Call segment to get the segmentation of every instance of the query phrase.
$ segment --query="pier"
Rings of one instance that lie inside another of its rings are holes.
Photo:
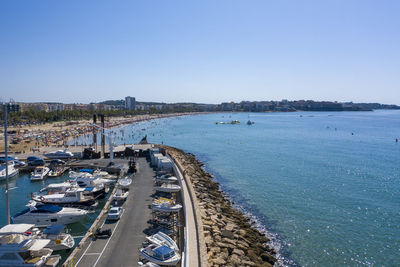
[[[141,244],[145,239],[144,230],[149,227],[148,221],[151,217],[151,211],[148,207],[152,202],[152,198],[155,172],[150,167],[145,158],[140,158],[136,161],[140,171],[136,174],[130,187],[129,196],[125,203],[122,205],[124,212],[120,220],[113,222],[106,222],[107,213],[102,213],[99,220],[100,228],[112,230],[112,236],[108,239],[100,239],[102,238],[93,239],[89,238],[84,244],[80,244],[81,248],[74,254],[75,266],[132,266],[138,263],[139,255],[138,250],[141,246]]]
[[[146,240],[146,236],[156,233],[150,222],[155,216],[150,207],[156,194],[154,190],[156,171],[151,165],[146,154],[144,156],[135,158],[137,170],[129,189],[129,195],[126,201],[120,206],[125,210],[118,221],[107,221],[108,208],[113,205],[112,196],[117,187],[111,193],[103,209],[79,244],[64,263],[63,266],[78,266],[82,267],[93,266],[136,266],[140,259],[139,250],[142,246],[142,242]],[[181,261],[176,265],[188,267],[207,266],[206,260],[202,263],[199,242],[199,228],[197,211],[194,205],[192,192],[178,166],[174,162],[173,167],[174,174],[178,179],[181,191],[174,194],[177,201],[182,204],[183,208],[175,218],[174,231],[173,236],[180,249]],[[77,169],[82,168],[99,168],[105,170],[109,168],[114,168],[116,173],[120,174],[120,178],[125,176],[128,166],[128,160],[123,158],[115,158],[113,166],[107,166],[109,159],[80,160],[69,163],[69,167]],[[102,230],[111,229],[112,235],[108,238],[94,238],[93,234],[97,228]]]

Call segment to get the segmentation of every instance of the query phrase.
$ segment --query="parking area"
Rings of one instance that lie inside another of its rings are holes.
[[[74,261],[75,266],[136,266],[139,259],[139,255],[138,248],[140,248],[143,240],[145,240],[145,235],[144,231],[151,226],[147,223],[151,218],[151,209],[148,208],[151,204],[153,200],[154,186],[154,180],[155,172],[149,165],[145,158],[137,158],[138,171],[134,177],[129,190],[129,196],[123,205],[124,211],[119,221],[106,221],[106,213],[101,220],[102,230],[107,229],[112,229],[112,234],[110,238],[97,238],[90,241],[88,245],[77,254]]]

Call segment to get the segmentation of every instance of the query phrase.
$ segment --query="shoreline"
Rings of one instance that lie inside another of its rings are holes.
[[[173,147],[160,145],[182,168],[183,173],[191,183],[194,189],[203,227],[204,239],[207,250],[207,255],[209,266],[257,266],[270,267],[277,263],[276,255],[276,251],[267,244],[271,240],[252,224],[250,219],[244,213],[233,206],[231,201],[224,191],[221,190],[219,183],[215,181],[212,175],[204,170],[203,165],[195,156]]]
[[[49,123],[28,125],[15,127],[8,127],[8,132],[15,131],[16,135],[9,134],[8,139],[9,154],[27,154],[37,152],[42,152],[41,148],[59,147],[66,148],[68,147],[67,142],[84,135],[93,134],[93,128],[90,124],[92,120],[80,120],[78,121],[73,121],[53,122]],[[126,125],[158,119],[191,115],[208,114],[207,112],[186,112],[184,113],[158,114],[142,115],[137,115],[126,117],[110,117],[106,118],[105,125],[105,129],[112,129]],[[4,154],[4,133],[2,132],[0,140],[0,154]]]

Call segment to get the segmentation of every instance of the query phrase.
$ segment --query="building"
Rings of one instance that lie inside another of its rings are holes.
[[[135,97],[133,97],[127,96],[125,99],[125,109],[130,110],[135,110],[136,108],[136,102]]]

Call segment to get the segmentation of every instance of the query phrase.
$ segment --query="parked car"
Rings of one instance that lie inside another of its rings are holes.
[[[124,210],[120,207],[111,207],[108,213],[107,219],[110,220],[119,220],[122,215],[123,211]]]
[[[18,160],[14,160],[14,165],[17,167],[21,167],[26,166],[26,163],[23,161]]]
[[[18,159],[18,158],[13,156],[9,156],[7,157],[9,162],[13,161]],[[0,159],[0,163],[2,163],[0,164],[5,163],[5,158],[6,160],[5,156],[1,156]]]
[[[66,162],[62,160],[58,159],[54,159],[50,161],[50,165],[64,165]]]
[[[42,158],[35,156],[29,156],[27,159],[27,161],[28,163],[32,161],[33,161],[37,160]]]
[[[37,159],[32,161],[28,161],[28,165],[31,166],[43,166],[45,165],[45,161],[44,160],[39,158],[40,159]]]

